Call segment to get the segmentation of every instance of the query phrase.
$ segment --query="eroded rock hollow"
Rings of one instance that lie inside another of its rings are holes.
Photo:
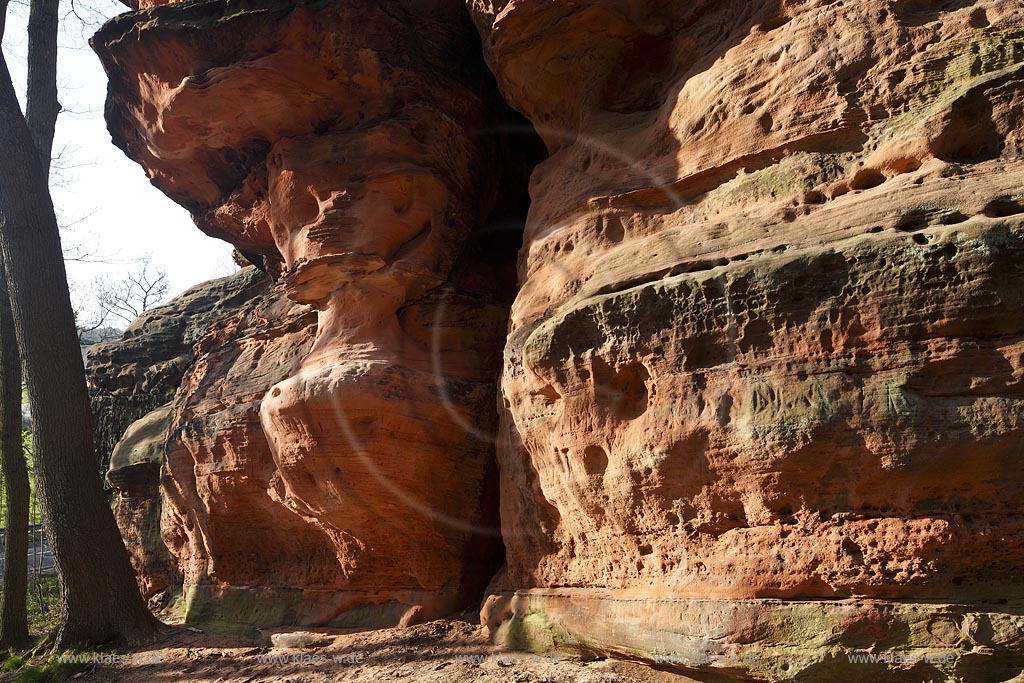
[[[926,680],[928,675],[1011,680],[1022,663],[1024,316],[1020,315],[1024,250],[1024,10],[1016,0],[689,1],[298,2],[192,2],[135,12],[106,25],[94,42],[112,78],[108,114],[115,142],[145,167],[155,185],[191,210],[201,228],[257,255],[292,300],[316,310],[316,336],[265,381],[258,422],[208,448],[167,446],[164,536],[194,593],[222,604],[233,593],[299,591],[307,617],[327,624],[355,605],[388,603],[386,622],[439,614],[479,590],[495,560],[488,486],[496,375],[500,366],[497,451],[505,567],[492,581],[481,615],[495,639],[512,646],[640,657],[700,673],[808,681],[860,675],[850,653],[898,650],[919,658],[887,665],[891,679]],[[271,519],[294,520],[320,574],[299,573],[274,536],[242,539],[236,518],[196,517],[213,503],[231,508],[237,486],[249,486]],[[487,248],[487,226],[515,224],[524,174],[541,158],[530,143],[534,128],[551,156],[534,168],[514,302],[503,274],[515,250]],[[262,479],[234,465],[257,441],[266,450]]]

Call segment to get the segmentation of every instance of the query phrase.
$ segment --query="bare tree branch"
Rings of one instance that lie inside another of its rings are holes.
[[[141,261],[138,268],[127,273],[122,281],[115,281],[106,276],[95,279],[92,289],[96,308],[93,319],[86,323],[79,322],[79,330],[91,331],[115,321],[125,324],[130,324],[143,313],[161,302],[169,290],[169,284],[166,273],[161,269],[152,267],[147,257]]]

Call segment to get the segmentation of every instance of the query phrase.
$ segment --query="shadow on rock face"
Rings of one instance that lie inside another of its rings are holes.
[[[318,6],[268,0],[256,4],[202,3],[164,6],[114,19],[93,40],[111,78],[108,118],[116,143],[145,167],[158,187],[191,210],[201,228],[259,256],[290,298],[315,309],[317,324],[309,351],[277,372],[260,374],[265,394],[237,406],[239,420],[222,441],[204,438],[209,422],[184,429],[169,465],[164,533],[183,568],[195,619],[212,612],[201,605],[265,599],[283,606],[281,610],[234,610],[253,619],[356,624],[364,606],[371,622],[425,620],[476,600],[504,556],[497,524],[494,394],[527,202],[525,183],[540,154],[532,128],[512,113],[497,94],[480,55],[478,40],[461,3],[335,3]],[[239,521],[259,507],[303,528],[301,546],[328,544],[332,558],[314,552],[308,571],[294,572],[274,533],[244,551]],[[257,475],[234,452],[240,441],[268,442],[269,468]],[[262,343],[243,334],[229,342],[240,350],[216,372],[229,374],[261,362],[247,350]],[[380,614],[373,604],[395,604]],[[198,386],[218,382],[208,374]]]

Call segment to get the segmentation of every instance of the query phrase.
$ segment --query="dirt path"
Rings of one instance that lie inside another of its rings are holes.
[[[218,635],[191,631],[178,624],[158,643],[146,649],[105,656],[104,661],[91,665],[74,679],[81,682],[156,683],[167,681],[190,683],[323,683],[329,681],[408,681],[412,683],[453,683],[472,680],[482,683],[681,683],[692,679],[653,670],[639,664],[608,660],[584,662],[505,651],[488,644],[482,628],[467,617],[436,621],[407,628],[323,635],[320,646],[289,649],[272,646],[263,638]]]

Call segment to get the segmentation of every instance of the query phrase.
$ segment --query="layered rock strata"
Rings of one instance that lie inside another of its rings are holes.
[[[119,341],[91,346],[86,362],[94,421],[97,456],[111,489],[112,507],[129,551],[145,598],[172,595],[182,585],[181,573],[162,540],[160,528],[163,506],[160,484],[174,406],[183,379],[196,360],[194,345],[211,330],[226,324],[242,310],[269,294],[271,279],[251,266],[239,273],[192,288],[165,305],[146,312],[127,329]]]
[[[848,653],[897,649],[908,657],[888,666],[890,680],[936,677],[1007,680],[1020,673],[1024,551],[1021,468],[1024,319],[1020,314],[1024,221],[1024,14],[1019,2],[546,2],[471,2],[490,64],[508,101],[531,120],[553,154],[533,173],[531,206],[502,379],[501,502],[509,568],[482,615],[501,641],[541,648],[557,645],[673,663],[692,672],[806,681],[850,674]],[[914,658],[934,650],[951,654],[943,664]]]
[[[128,327],[119,341],[90,346],[86,360],[94,423],[95,445],[100,468],[106,470],[115,446],[132,423],[172,400],[186,371],[193,361],[193,346],[206,332],[268,289],[270,280],[255,268],[246,268],[233,276],[204,283],[188,290],[167,304],[147,311]]]
[[[504,225],[517,239],[516,202],[529,169],[530,145],[508,146],[500,133],[514,117],[498,95],[483,62],[472,22],[459,2],[190,2],[156,7],[118,17],[93,39],[111,79],[107,113],[115,143],[144,166],[154,184],[192,212],[203,231],[229,240],[272,273],[290,298],[317,311],[316,333],[310,348],[303,333],[291,341],[296,355],[251,379],[262,360],[248,340],[220,340],[186,378],[168,458],[164,536],[184,571],[189,615],[200,620],[229,611],[240,624],[305,623],[368,625],[403,623],[449,612],[478,596],[501,559],[493,449],[495,385],[514,279],[515,250],[502,249]],[[244,397],[231,392],[235,372],[247,375]],[[264,515],[267,536],[252,533],[253,514]],[[513,222],[487,223],[499,210]],[[221,360],[219,348],[242,353]],[[226,417],[237,402],[244,416]]]
[[[107,483],[112,489],[111,507],[134,568],[141,593],[145,599],[161,602],[172,596],[181,584],[181,575],[161,537],[160,524],[163,505],[160,489],[161,471],[164,463],[169,421],[173,414],[171,405],[165,405],[151,412],[131,425],[113,450],[107,474]]]

